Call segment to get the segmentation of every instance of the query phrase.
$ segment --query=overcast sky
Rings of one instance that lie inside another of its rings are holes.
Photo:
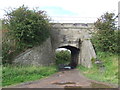
[[[33,8],[37,7],[41,10],[45,10],[47,12],[48,16],[52,17],[55,21],[55,19],[58,20],[62,20],[62,18],[67,18],[68,21],[70,18],[71,22],[73,20],[78,20],[78,18],[82,21],[86,20],[85,19],[89,22],[91,21],[89,20],[93,21],[95,20],[103,14],[108,11],[108,12],[112,12],[116,14],[117,16],[118,12],[118,3],[120,0],[0,0],[0,18],[3,18],[4,13],[5,14],[4,10],[6,10],[11,7],[12,8],[18,8],[18,7],[23,5],[24,3],[24,5],[30,7],[28,8]],[[72,18],[74,19],[71,19]]]

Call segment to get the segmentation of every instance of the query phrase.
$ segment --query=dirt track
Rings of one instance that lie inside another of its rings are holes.
[[[80,70],[74,69],[72,70],[62,71],[55,74],[49,77],[39,80],[31,82],[29,82],[21,84],[15,86],[11,86],[8,88],[72,88],[70,87],[75,88],[109,88],[112,86],[108,85],[105,85],[100,83],[96,85],[93,85],[95,86],[92,85],[97,83],[93,81],[88,79],[82,75],[79,71]]]

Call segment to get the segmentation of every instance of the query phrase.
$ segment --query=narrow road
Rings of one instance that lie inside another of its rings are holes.
[[[101,88],[105,85],[104,84],[102,85],[103,84],[99,84],[97,87],[93,87],[92,83],[93,84],[92,82],[91,84],[91,80],[88,79],[81,74],[80,75],[80,71],[76,69],[72,69],[74,70],[61,71],[49,77],[41,79],[36,81],[30,82],[25,83],[14,86],[10,86],[9,88]],[[109,87],[110,89],[110,86],[106,86],[104,87],[103,88],[107,87],[107,88]]]

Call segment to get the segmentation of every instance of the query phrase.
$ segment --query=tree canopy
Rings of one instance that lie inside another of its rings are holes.
[[[51,28],[48,17],[45,12],[46,11],[43,11],[35,9],[31,10],[27,7],[25,7],[24,5],[16,9],[12,9],[8,11],[7,10],[6,17],[3,21],[3,32],[5,32],[3,38],[3,48],[2,52],[3,56],[3,60],[5,59],[9,60],[12,55],[13,57],[13,53],[24,51],[25,49],[33,47],[39,45],[47,39],[50,35],[50,30]]]
[[[98,19],[94,24],[95,24],[95,28],[96,27],[98,31],[97,32],[93,37],[92,40],[96,50],[98,50],[106,52],[110,52],[114,53],[118,52],[118,32],[115,25],[115,17],[114,19],[115,14],[113,13],[109,13],[107,12],[99,18]]]

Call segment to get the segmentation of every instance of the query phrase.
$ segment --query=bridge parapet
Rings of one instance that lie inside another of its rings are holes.
[[[16,63],[24,64],[39,65],[46,65],[54,63],[55,54],[55,50],[58,48],[65,48],[70,50],[71,52],[71,60],[70,64],[74,66],[77,66],[75,65],[80,64],[90,68],[92,65],[91,60],[92,58],[96,58],[96,55],[93,47],[91,42],[90,41],[91,34],[88,32],[92,32],[90,31],[93,30],[94,25],[93,24],[75,23],[52,23],[53,27],[54,28],[50,31],[51,35],[43,44],[37,47],[33,48],[29,51],[26,52],[15,60]]]
[[[89,28],[89,29],[94,27],[94,24],[92,23],[52,23],[53,28],[59,28],[57,27],[61,28],[65,28],[63,29],[68,28],[77,28],[75,29],[79,28],[77,29],[84,28]]]
[[[90,41],[91,35],[92,37],[92,32],[96,31],[94,27],[94,24],[92,23],[86,23],[88,24],[82,23],[52,23],[53,27],[52,31],[51,29],[52,33],[52,43],[54,50],[60,47],[60,48],[62,47],[66,48],[70,47],[77,48],[75,49],[79,50],[79,51],[78,55],[77,52],[75,57],[76,57],[78,58],[74,58],[78,60],[78,64],[81,64],[85,66],[90,68],[92,65],[91,60],[92,58],[96,58],[96,55],[93,47],[91,42]],[[75,51],[74,53],[74,48],[72,51],[72,52],[74,56]]]

